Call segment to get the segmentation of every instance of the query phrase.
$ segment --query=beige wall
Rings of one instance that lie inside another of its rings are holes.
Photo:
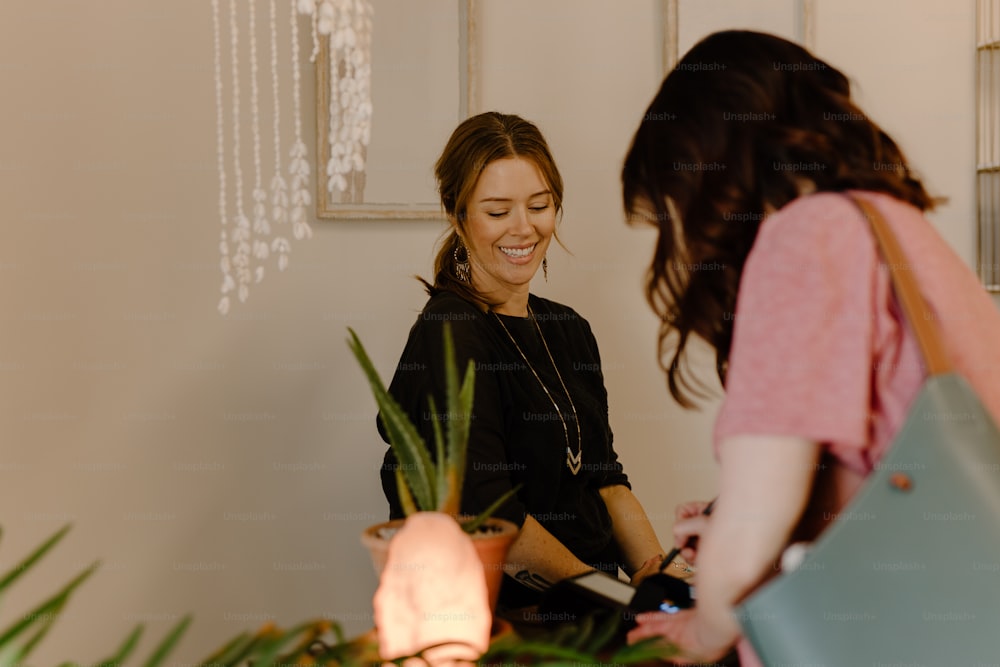
[[[34,663],[98,659],[138,620],[161,634],[174,616],[194,611],[196,622],[175,658],[179,663],[203,656],[223,638],[272,618],[282,624],[322,614],[340,618],[352,633],[371,626],[369,601],[376,582],[356,534],[386,513],[376,473],[383,449],[372,427],[374,407],[344,343],[346,325],[357,328],[384,375],[390,373],[423,297],[411,274],[428,272],[439,223],[315,223],[313,240],[295,246],[289,271],[271,274],[225,319],[216,314],[218,222],[211,14],[207,0],[115,0],[96,5],[58,1],[0,3],[0,200],[5,208],[0,233],[0,522],[5,530],[0,560],[6,566],[67,520],[76,525],[66,544],[5,601],[0,621],[40,598],[86,563],[103,558],[104,568],[82,589]],[[627,142],[659,82],[658,1],[484,0],[480,4],[482,106],[519,113],[538,122],[551,143],[567,184],[563,239],[573,254],[553,252],[549,283],[536,283],[537,293],[569,303],[590,319],[601,344],[618,449],[664,541],[676,501],[713,495],[714,470],[707,449],[715,403],[694,414],[673,407],[653,358],[655,324],[641,298],[640,281],[653,239],[649,230],[629,230],[621,221],[617,173]],[[866,109],[896,135],[936,192],[953,198],[933,221],[965,260],[973,261],[972,2],[821,0],[817,2],[817,51],[856,78]],[[682,45],[717,27],[746,25],[794,35],[793,2],[691,2],[681,2]]]

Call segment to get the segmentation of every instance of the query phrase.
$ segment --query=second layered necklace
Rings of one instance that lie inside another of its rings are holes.
[[[529,305],[528,310],[529,317],[532,321],[569,404],[573,414],[573,422],[576,428],[577,440],[577,449],[575,455],[570,445],[570,439],[566,416],[560,408],[552,393],[542,380],[539,374],[531,364],[524,352],[499,315],[494,313],[496,318],[526,365],[538,382],[555,409],[558,415],[563,428],[566,446],[566,463],[567,467],[573,475],[577,475],[582,467],[582,438],[578,414],[569,392],[542,332],[537,320]]]

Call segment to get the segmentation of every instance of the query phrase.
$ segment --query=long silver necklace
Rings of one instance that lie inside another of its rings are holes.
[[[542,342],[545,350],[558,378],[573,413],[573,419],[576,426],[578,445],[575,455],[570,446],[569,432],[565,416],[546,385],[535,370],[511,333],[507,328],[499,314],[493,313],[525,363],[543,389],[558,414],[563,428],[566,445],[566,464],[573,476],[577,475],[582,466],[582,438],[578,415],[570,394],[563,380],[535,316],[528,305],[527,309]]]

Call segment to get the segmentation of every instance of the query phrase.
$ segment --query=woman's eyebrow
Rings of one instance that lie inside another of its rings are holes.
[[[480,203],[489,202],[509,202],[513,200],[511,198],[501,197],[487,197],[479,200]],[[551,195],[551,190],[545,190],[529,195],[529,199],[540,196],[545,195]]]

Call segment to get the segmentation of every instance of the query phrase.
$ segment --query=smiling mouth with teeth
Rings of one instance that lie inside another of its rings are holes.
[[[517,258],[529,256],[534,250],[537,244],[533,244],[532,246],[525,248],[509,248],[500,246],[500,250],[505,254],[511,257]]]

